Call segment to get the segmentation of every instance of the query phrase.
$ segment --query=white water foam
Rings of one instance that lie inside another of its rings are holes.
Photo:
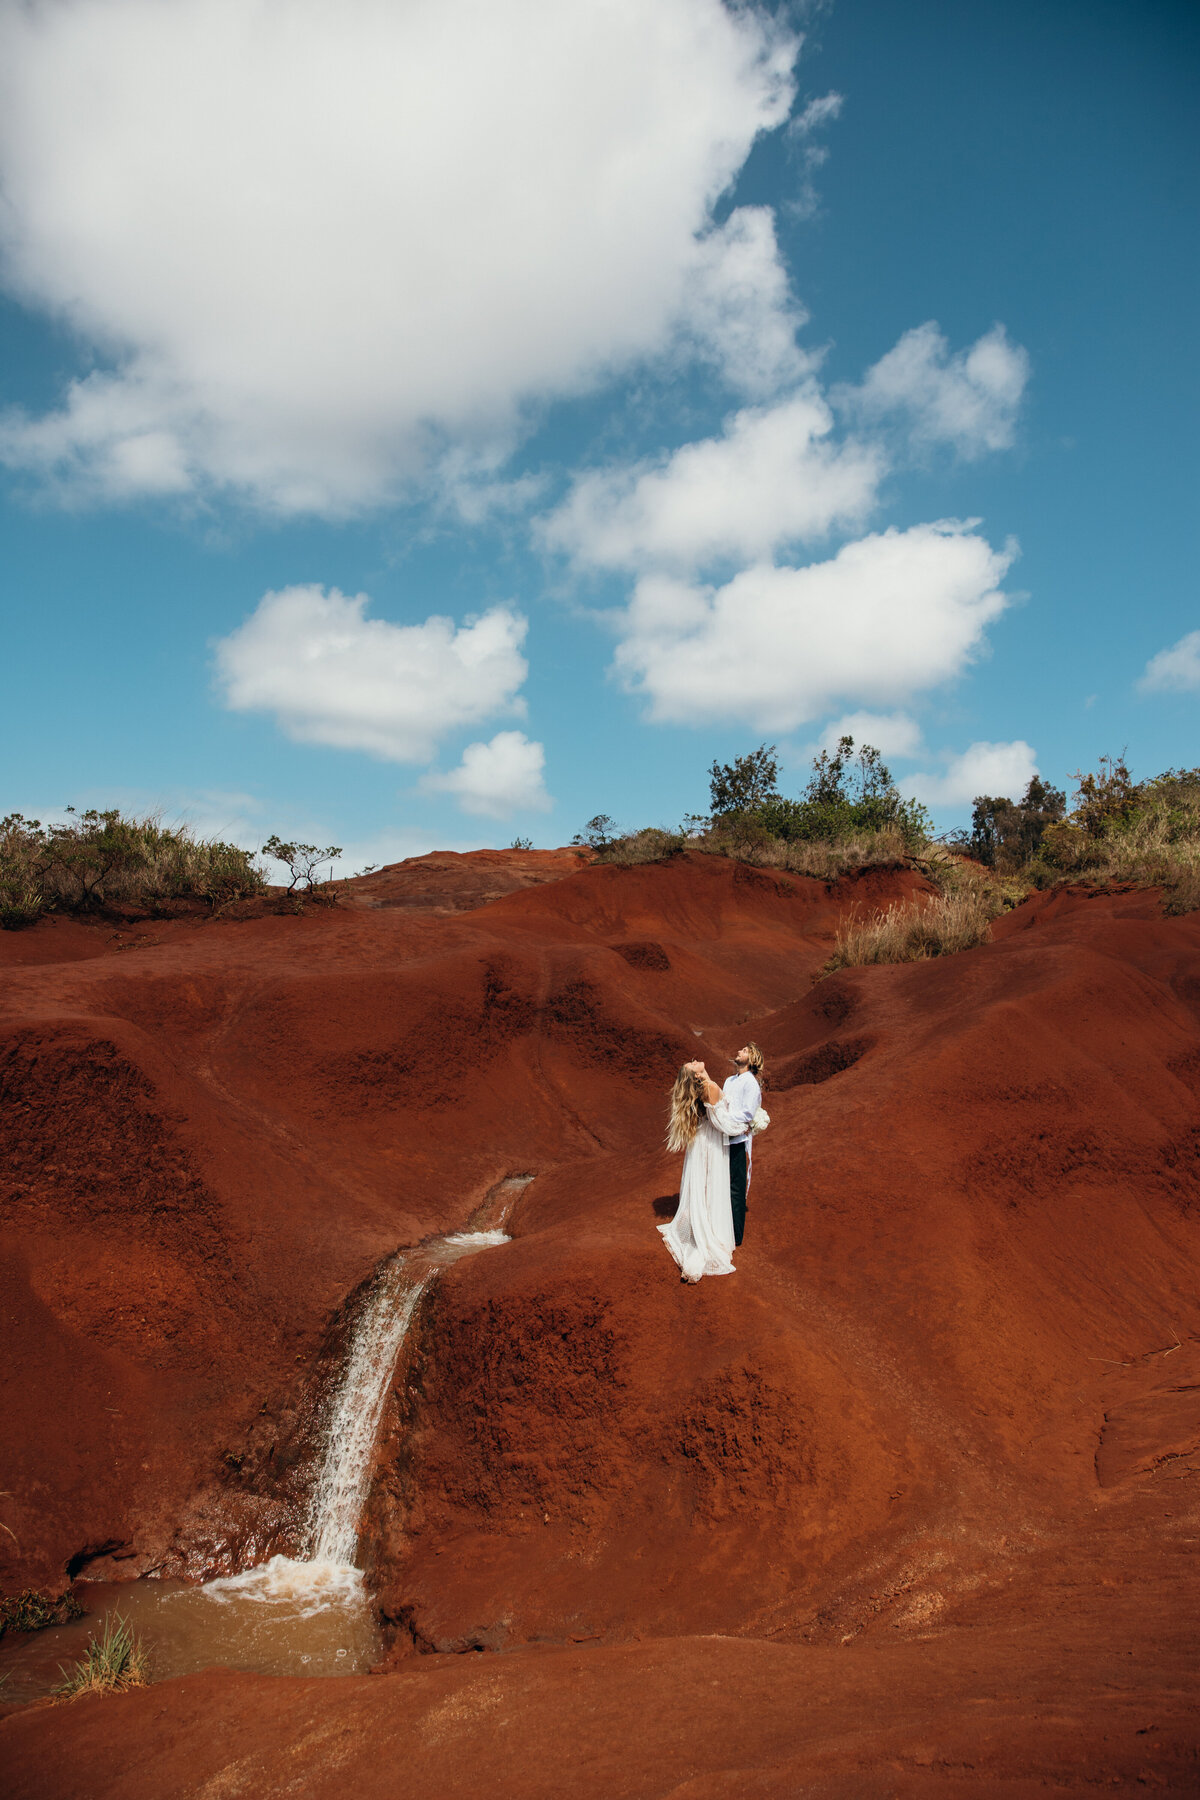
[[[277,1554],[266,1563],[233,1576],[217,1578],[204,1584],[204,1594],[217,1603],[232,1604],[242,1600],[249,1600],[284,1609],[292,1616],[307,1617],[325,1608],[336,1607],[356,1608],[364,1599],[364,1577],[362,1571],[350,1565],[318,1561],[301,1561]]]

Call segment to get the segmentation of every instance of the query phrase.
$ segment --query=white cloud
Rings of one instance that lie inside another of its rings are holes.
[[[545,753],[541,743],[531,742],[520,731],[504,731],[496,734],[489,743],[477,742],[466,746],[459,767],[448,773],[426,775],[419,784],[422,791],[453,794],[463,812],[495,818],[509,818],[514,812],[531,810],[548,811],[554,805],[544,786]]]
[[[772,211],[765,207],[742,207],[733,212],[724,225],[701,240],[688,294],[687,331],[697,351],[719,367],[730,386],[752,397],[764,397],[797,380],[811,368],[811,358],[798,350],[794,334],[808,315],[790,300],[786,272],[779,257]]]
[[[812,141],[815,133],[839,117],[844,101],[842,94],[833,91],[812,100],[789,123],[786,136],[799,152],[800,179],[797,191],[789,205],[789,212],[801,218],[811,217],[818,210],[818,198],[815,186],[815,176],[828,158],[828,148]]]
[[[1029,357],[1022,347],[1010,344],[1003,326],[997,325],[967,349],[953,353],[936,323],[930,321],[905,333],[895,346],[869,370],[860,386],[836,389],[835,402],[852,417],[870,425],[892,417],[902,420],[916,446],[947,443],[967,459],[1012,445],[1017,411],[1029,374]]]
[[[933,773],[912,773],[897,783],[905,793],[934,807],[959,808],[968,805],[980,794],[1002,795],[1017,799],[1037,772],[1036,751],[1022,739],[1009,742],[975,742],[960,754],[945,753],[943,770]]]
[[[101,368],[70,386],[61,410],[41,419],[9,414],[0,441],[4,458],[100,499],[229,487],[266,508],[346,512],[386,500],[448,442],[510,442],[527,404],[586,387],[687,340],[751,394],[799,370],[791,305],[768,211],[741,208],[717,229],[713,213],[758,135],[787,118],[798,41],[762,11],[709,0],[405,0],[33,0],[0,8],[0,168],[5,282],[21,299],[64,320],[99,353]]]
[[[694,568],[724,557],[751,560],[769,557],[780,543],[820,538],[834,526],[859,522],[873,505],[883,466],[882,453],[870,445],[831,441],[832,413],[818,393],[810,389],[773,407],[744,409],[727,421],[723,436],[686,444],[660,463],[645,462],[579,476],[565,502],[541,523],[541,537],[547,547],[569,552],[579,565],[637,570],[648,567]]]
[[[365,616],[368,599],[308,584],[265,594],[252,616],[215,646],[217,675],[226,705],[234,710],[270,712],[282,730],[294,740],[362,751],[390,761],[428,762],[441,735],[499,713],[525,713],[519,693],[528,665],[519,651],[527,630],[526,620],[506,607],[497,607],[457,628],[452,619],[435,616],[418,625],[398,625]]]
[[[802,111],[790,120],[787,130],[788,137],[801,138],[809,136],[816,130],[839,117],[844,101],[844,96],[834,90],[822,96],[815,98],[806,105]]]
[[[876,748],[886,757],[912,758],[921,752],[921,729],[916,720],[902,712],[881,714],[858,711],[843,716],[828,725],[820,735],[818,748],[833,751],[842,736],[852,736],[857,747],[868,743]]]
[[[966,525],[944,522],[874,535],[845,546],[832,560],[804,567],[752,566],[716,590],[660,574],[641,579],[625,614],[613,667],[628,688],[645,696],[651,720],[676,724],[738,719],[765,731],[787,731],[850,700],[871,709],[899,705],[960,673],[980,651],[985,628],[1007,604],[998,587],[1016,551],[996,552]]]
[[[1137,684],[1139,690],[1145,692],[1200,691],[1200,630],[1187,633],[1175,644],[1159,652],[1151,658]]]

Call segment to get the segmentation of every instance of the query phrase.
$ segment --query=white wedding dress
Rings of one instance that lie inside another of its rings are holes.
[[[723,1100],[707,1106],[683,1161],[678,1209],[671,1223],[657,1227],[686,1280],[697,1283],[702,1276],[735,1273],[733,1262],[734,1234],[730,1190],[728,1137],[742,1132],[744,1115],[734,1116]]]

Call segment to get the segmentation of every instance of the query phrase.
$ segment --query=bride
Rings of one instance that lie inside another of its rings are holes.
[[[658,1227],[686,1282],[697,1283],[702,1276],[733,1273],[734,1230],[730,1190],[728,1138],[744,1128],[725,1105],[720,1088],[708,1076],[704,1064],[698,1061],[683,1065],[672,1088],[666,1148],[672,1152],[685,1151],[677,1212],[669,1224]]]

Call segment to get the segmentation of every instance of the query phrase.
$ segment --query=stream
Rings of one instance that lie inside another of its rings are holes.
[[[356,1560],[359,1528],[370,1482],[376,1440],[396,1362],[424,1292],[445,1266],[510,1241],[503,1227],[517,1198],[533,1177],[510,1177],[491,1192],[472,1228],[399,1251],[384,1262],[355,1319],[338,1388],[329,1407],[324,1459],[310,1501],[305,1556],[293,1558],[277,1555],[262,1565],[199,1585],[155,1578],[122,1584],[76,1582],[75,1593],[87,1610],[85,1618],[29,1635],[0,1639],[0,1699],[23,1701],[46,1695],[61,1681],[60,1666],[82,1658],[90,1636],[100,1636],[105,1614],[120,1611],[144,1643],[152,1680],[218,1666],[267,1674],[329,1676],[364,1673],[380,1659],[384,1648],[373,1606]]]

